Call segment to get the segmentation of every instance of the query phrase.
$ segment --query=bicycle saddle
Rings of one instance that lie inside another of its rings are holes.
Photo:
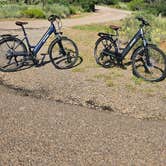
[[[122,27],[119,26],[112,25],[108,26],[112,29],[117,31],[118,30]]]
[[[28,22],[16,21],[15,24],[19,26],[25,25],[29,23]]]

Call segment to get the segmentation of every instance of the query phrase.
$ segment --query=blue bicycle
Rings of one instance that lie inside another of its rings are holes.
[[[79,53],[76,44],[70,39],[67,37],[61,35],[64,34],[60,31],[62,27],[61,19],[57,16],[55,15],[51,15],[48,19],[48,20],[51,24],[47,31],[43,36],[39,42],[34,46],[31,45],[28,38],[25,30],[24,25],[28,24],[28,22],[22,22],[18,21],[17,20],[16,25],[21,26],[24,36],[25,37],[21,40],[16,36],[18,35],[1,35],[0,40],[0,71],[7,72],[11,72],[15,71],[28,64],[30,60],[35,66],[39,65],[39,60],[35,57],[37,57],[37,54],[49,37],[53,34],[55,35],[55,39],[53,40],[49,46],[48,51],[49,56],[52,63],[56,68],[61,69],[67,69],[73,67],[77,61]],[[56,22],[56,26],[55,27],[54,22]]]
[[[98,35],[99,37],[95,44],[94,55],[97,64],[107,68],[116,66],[125,67],[123,63],[124,58],[126,57],[129,52],[133,47],[139,40],[142,40],[142,44],[134,50],[134,51],[131,56],[131,61],[133,73],[134,75],[147,81],[154,82],[163,81],[166,77],[166,56],[163,51],[159,49],[156,45],[150,44],[149,44],[145,34],[146,34],[146,27],[150,26],[150,25],[145,19],[141,17],[137,17],[136,19],[141,22],[140,27],[136,33],[133,37],[127,44],[125,48],[121,48],[120,45],[119,35],[118,30],[122,27],[111,25],[110,28],[112,29],[116,32],[115,34],[111,34],[105,33],[100,32]]]

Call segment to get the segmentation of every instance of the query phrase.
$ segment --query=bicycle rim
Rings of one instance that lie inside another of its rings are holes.
[[[62,49],[60,47],[57,40],[52,46],[50,53],[50,58],[54,66],[59,69],[65,69],[72,68],[74,66],[78,59],[78,49],[75,43],[71,40],[67,38],[62,38],[62,40],[61,40],[63,48],[65,52],[65,55]]]
[[[141,78],[147,81],[151,81],[152,82],[157,81],[155,82],[163,80],[166,76],[166,58],[164,54],[161,50],[154,46],[150,45],[149,45],[147,49],[147,54],[143,47],[138,50],[135,55],[133,61],[133,69],[134,73],[136,76]]]
[[[26,48],[23,43],[21,43],[19,39],[15,38],[9,38],[11,39],[6,39],[1,41],[0,44],[0,70],[4,72],[11,72],[15,71],[22,66],[22,61],[23,57],[19,56],[13,56],[13,52],[27,52]]]
[[[114,57],[115,49],[114,45],[109,39],[105,38],[99,38],[97,42],[96,41],[96,45],[94,51],[94,56],[97,64],[98,64],[104,67],[113,67],[115,65],[114,62]]]

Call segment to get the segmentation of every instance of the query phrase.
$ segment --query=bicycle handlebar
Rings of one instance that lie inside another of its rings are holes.
[[[61,20],[59,16],[55,15],[51,15],[48,17],[48,21],[53,22],[57,20]]]
[[[137,20],[142,22],[141,26],[150,26],[150,24],[142,17],[136,17]]]

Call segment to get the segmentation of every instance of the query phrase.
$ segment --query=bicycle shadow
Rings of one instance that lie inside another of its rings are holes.
[[[100,65],[104,68],[108,68],[109,69],[110,68],[119,67],[123,69],[127,69],[127,67],[132,65],[132,61],[129,61],[121,64],[120,62],[120,64],[116,62],[109,60],[106,61],[102,63],[97,63]]]
[[[78,56],[78,58],[75,64],[74,65],[66,66],[60,66],[61,63],[65,63],[66,59],[67,58],[62,58],[60,57],[52,59],[52,60],[51,60],[47,58],[47,55],[43,56],[43,57],[40,62],[37,66],[37,67],[41,67],[46,65],[53,62],[51,61],[53,60],[55,62],[53,64],[55,68],[61,70],[65,70],[73,68],[79,65],[83,62],[83,58],[80,56]],[[54,65],[55,64],[57,65]]]
[[[15,72],[21,71],[29,69],[33,67],[35,67],[39,68],[49,64],[50,63],[51,63],[53,62],[49,59],[47,54],[42,54],[43,57],[37,60],[40,61],[36,64],[34,64],[34,62],[32,60],[26,61],[19,66],[18,67],[15,71],[12,72]],[[83,58],[79,56],[77,61],[74,65],[70,66],[62,67],[58,67],[54,65],[55,68],[61,70],[65,70],[73,68],[79,65],[83,62]],[[58,66],[58,63],[62,63],[65,59],[61,60],[60,59],[57,63]]]

